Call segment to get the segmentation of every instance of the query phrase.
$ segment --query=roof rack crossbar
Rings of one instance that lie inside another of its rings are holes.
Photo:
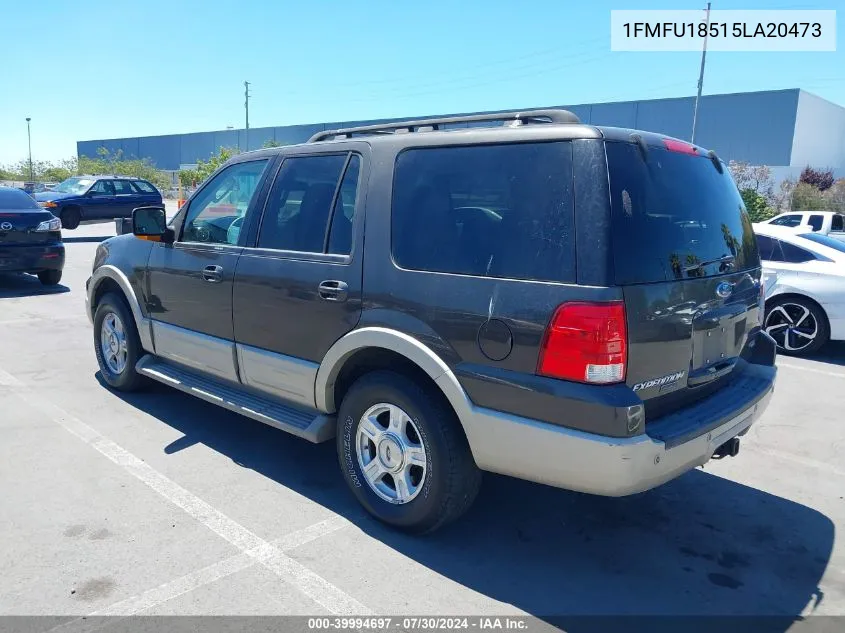
[[[430,128],[434,130],[440,130],[442,126],[452,124],[500,121],[506,124],[510,123],[515,125],[546,123],[580,123],[580,119],[572,112],[562,109],[545,109],[537,110],[518,111],[493,114],[482,114],[403,121],[323,131],[315,134],[307,141],[311,143],[333,139],[349,139],[356,135],[392,134],[398,132],[415,132],[420,128]]]

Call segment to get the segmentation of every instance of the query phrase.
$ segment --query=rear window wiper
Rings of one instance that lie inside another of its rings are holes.
[[[698,262],[689,266],[684,267],[683,272],[687,273],[698,270],[705,266],[718,263],[732,266],[735,261],[735,256],[731,255],[726,255],[716,259]]]

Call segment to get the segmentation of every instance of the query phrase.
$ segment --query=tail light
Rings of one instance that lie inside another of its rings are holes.
[[[627,351],[627,333],[624,304],[620,302],[592,303],[573,302],[560,305],[555,312],[545,334],[540,353],[537,373],[545,376],[588,383],[608,384],[624,381],[626,373]]]

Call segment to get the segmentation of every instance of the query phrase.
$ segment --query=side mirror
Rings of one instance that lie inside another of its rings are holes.
[[[167,226],[165,209],[161,206],[147,206],[134,209],[132,213],[132,232],[137,237],[151,241],[161,242],[169,244],[173,243],[175,237],[173,229]]]

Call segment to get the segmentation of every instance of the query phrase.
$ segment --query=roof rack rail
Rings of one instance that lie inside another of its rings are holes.
[[[567,110],[561,109],[541,109],[537,110],[516,111],[494,114],[482,114],[403,121],[323,131],[315,134],[309,139],[308,143],[330,140],[347,139],[357,135],[393,134],[399,132],[415,132],[423,128],[431,128],[431,130],[439,130],[441,126],[458,123],[501,121],[505,125],[517,126],[526,124],[551,123],[569,123],[576,124],[582,122],[575,114]]]

